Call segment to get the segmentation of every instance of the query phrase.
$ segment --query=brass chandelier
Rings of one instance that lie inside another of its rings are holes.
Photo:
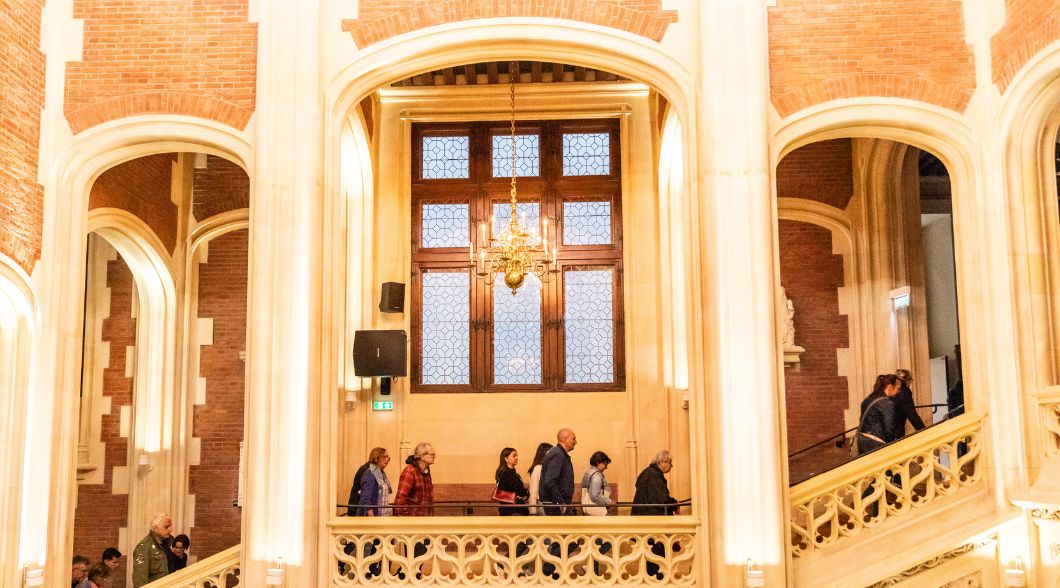
[[[548,241],[548,220],[542,212],[541,234],[527,228],[517,214],[517,161],[515,119],[515,77],[518,73],[517,65],[514,61],[510,67],[510,89],[511,123],[510,127],[511,169],[510,200],[511,216],[507,226],[497,237],[493,235],[494,220],[492,214],[488,230],[485,222],[480,222],[480,248],[476,257],[473,242],[470,248],[470,265],[474,274],[487,285],[492,287],[498,275],[503,275],[504,284],[511,289],[513,297],[523,284],[527,273],[533,273],[543,283],[549,282],[558,271],[556,267],[556,254],[554,248],[549,258]]]

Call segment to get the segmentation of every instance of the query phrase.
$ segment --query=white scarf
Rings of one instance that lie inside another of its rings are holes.
[[[390,483],[384,471],[380,469],[377,465],[373,463],[369,467],[369,471],[375,478],[379,486],[379,500],[377,506],[384,507],[389,504],[389,496],[392,492]]]

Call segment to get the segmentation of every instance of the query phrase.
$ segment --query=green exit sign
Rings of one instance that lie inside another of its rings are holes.
[[[393,401],[373,401],[373,411],[389,411],[393,410]]]

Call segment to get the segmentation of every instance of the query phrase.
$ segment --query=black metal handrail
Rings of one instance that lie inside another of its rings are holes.
[[[597,507],[601,505],[576,503],[572,504],[516,504],[500,503],[492,501],[480,501],[467,500],[463,501],[440,501],[427,505],[397,505],[391,504],[383,506],[336,504],[336,508],[349,510],[380,509],[392,510],[398,506],[409,509],[440,508],[461,509],[464,515],[473,516],[475,508],[488,508],[492,509],[503,508],[531,507],[540,508],[556,508],[575,511],[588,507]],[[663,504],[623,502],[616,502],[607,508],[641,507],[646,508],[674,508],[691,505],[691,498],[681,501]]]
[[[858,427],[854,427],[833,435],[818,442],[792,453],[788,455],[789,460],[799,455],[826,444],[836,439],[835,445],[838,449],[844,447],[847,443],[847,435],[856,431]],[[931,414],[935,414],[938,408],[949,406],[944,403],[916,405],[915,408],[932,408]],[[963,411],[964,406],[963,404],[945,413],[943,420],[960,413],[956,411]]]

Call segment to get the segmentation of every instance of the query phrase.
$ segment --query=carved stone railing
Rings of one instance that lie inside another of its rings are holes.
[[[517,585],[636,584],[695,586],[697,577],[696,520],[689,517],[527,517],[391,517],[335,519],[330,525],[332,537],[331,586],[426,584],[461,585],[507,584]]]
[[[791,490],[791,549],[794,556],[803,556],[883,523],[889,518],[903,516],[919,508],[981,482],[980,443],[983,415],[968,413],[942,423],[794,486]]]
[[[231,588],[239,585],[241,545],[236,545],[206,559],[199,561],[163,578],[147,584],[145,588]]]

